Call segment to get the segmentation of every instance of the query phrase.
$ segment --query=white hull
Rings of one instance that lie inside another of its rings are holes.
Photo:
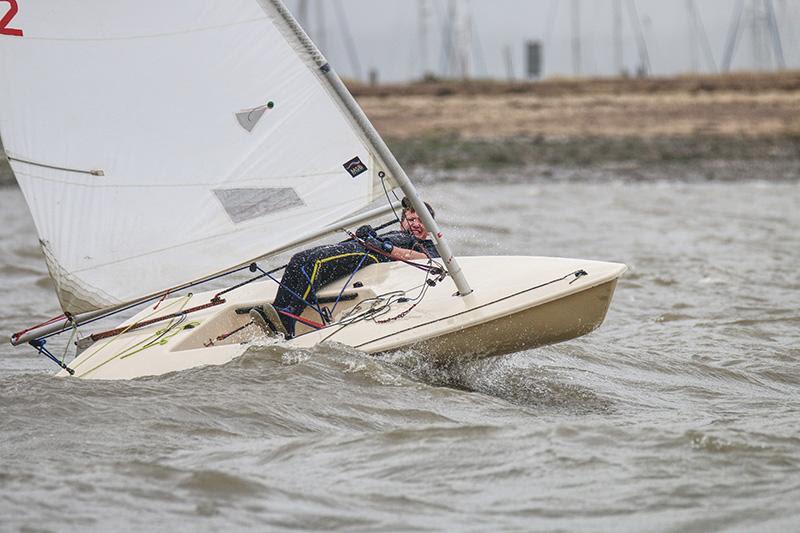
[[[618,279],[626,270],[626,265],[583,260],[528,257],[460,257],[464,272],[473,283],[474,293],[466,297],[455,296],[455,287],[450,277],[429,289],[419,304],[404,316],[388,322],[360,321],[344,327],[338,322],[354,306],[365,299],[395,291],[407,291],[410,297],[416,296],[426,274],[402,263],[388,263],[365,268],[351,280],[344,293],[354,299],[340,302],[333,315],[334,323],[321,330],[298,329],[298,336],[284,343],[288,346],[302,348],[325,342],[336,342],[373,354],[411,347],[439,360],[495,356],[571,339],[596,329],[604,319]],[[235,312],[273,300],[277,287],[272,281],[251,284],[225,295],[225,303],[187,316],[182,323],[166,321],[96,342],[69,365],[77,377],[92,379],[128,379],[183,370],[199,366],[224,364],[243,354],[251,343],[264,337],[253,324],[222,342],[214,339],[249,323],[249,315]],[[208,303],[216,291],[163,301],[158,310],[148,307],[122,326]],[[396,317],[413,306],[411,302],[394,304],[379,320]],[[346,280],[341,280],[319,292],[318,297],[337,296]],[[304,316],[317,321],[317,314],[308,309]],[[578,277],[571,273],[584,270],[588,275]],[[172,324],[173,328],[163,333]]]

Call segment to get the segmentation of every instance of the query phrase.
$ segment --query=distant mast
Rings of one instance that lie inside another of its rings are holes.
[[[503,50],[504,60],[506,72],[507,81],[512,82],[515,80],[514,68],[513,61],[512,49],[510,45],[506,45]]]
[[[576,77],[580,77],[582,74],[582,54],[581,31],[581,9],[580,0],[572,0],[571,19],[572,17],[572,52],[573,72]]]
[[[317,9],[316,16],[317,21],[315,39],[318,45],[318,48],[324,52],[327,52],[328,44],[326,38],[326,25],[324,4],[321,0],[317,0],[316,5]]]
[[[784,70],[786,66],[781,37],[774,6],[773,0],[749,0],[746,4],[744,0],[739,0],[734,9],[733,15],[729,29],[721,69],[723,73],[730,71],[740,38],[748,26],[750,34],[752,49],[752,69],[757,70],[776,68]]]
[[[704,55],[706,67],[712,72],[716,72],[717,68],[715,59],[709,43],[708,36],[694,0],[686,0],[686,6],[689,29],[689,44],[690,50],[691,72],[699,72],[703,69],[700,59],[700,52],[701,46]]]
[[[470,78],[472,73],[472,50],[473,42],[471,18],[468,5],[462,0],[450,0],[448,10],[448,21],[446,27],[446,38],[447,66],[448,74],[456,79],[466,80]]]
[[[614,54],[614,66],[616,75],[620,76],[624,74],[623,34],[622,5],[622,0],[613,0],[613,32]]]
[[[334,12],[336,16],[340,32],[342,36],[352,70],[352,74],[356,80],[363,81],[361,64],[353,35],[350,28],[347,15],[342,4],[342,0],[335,0],[334,5]]]
[[[419,47],[420,67],[420,79],[424,80],[432,74],[430,67],[429,40],[430,29],[431,9],[429,0],[418,0]]]
[[[650,63],[649,54],[642,24],[636,7],[635,0],[627,0],[627,6],[632,28],[635,34],[638,53],[639,55],[639,64],[637,68],[637,76],[641,77],[645,77],[649,75],[651,71],[651,67]]]
[[[299,0],[298,11],[298,19],[300,24],[305,27],[309,29],[310,25],[308,7],[308,0]]]
[[[697,73],[699,70],[699,59],[698,40],[697,29],[695,21],[694,3],[693,0],[686,0],[686,10],[688,19],[690,64],[690,73]]]

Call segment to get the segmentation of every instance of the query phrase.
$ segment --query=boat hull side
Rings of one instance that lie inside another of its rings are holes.
[[[533,307],[458,331],[416,343],[413,348],[444,362],[452,359],[479,358],[499,356],[561,342],[585,335],[597,329],[604,321],[617,284],[617,278],[613,280],[557,300]]]

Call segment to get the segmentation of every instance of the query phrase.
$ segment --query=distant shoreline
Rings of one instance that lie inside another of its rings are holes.
[[[734,181],[756,179],[774,181],[800,181],[800,138],[787,136],[754,139],[717,137],[656,137],[652,138],[632,137],[586,137],[548,140],[543,138],[483,139],[460,139],[456,137],[435,136],[421,139],[389,139],[388,143],[403,166],[411,173],[438,174],[468,170],[493,176],[499,174],[536,176],[540,177],[579,176],[641,180],[658,179]]]
[[[755,178],[800,180],[800,71],[777,73],[637,79],[555,79],[532,83],[486,81],[452,82],[433,81],[402,85],[366,86],[350,83],[351,90],[404,166],[433,172],[466,169],[485,171],[515,171],[537,167],[545,175],[558,173],[565,168],[628,169],[628,174],[645,175],[629,169],[669,168],[667,175],[704,175],[711,179],[735,180],[753,173]],[[10,184],[14,181],[4,155],[0,149],[0,184]]]
[[[737,74],[722,76],[685,76],[670,78],[577,80],[557,79],[534,83],[480,82],[434,82],[382,87],[353,87],[355,95],[404,166],[432,171],[465,170],[516,173],[523,171],[547,177],[579,174],[642,179],[657,176],[666,179],[713,179],[730,181],[744,179],[800,180],[800,71],[774,74]],[[600,172],[573,172],[569,169],[596,170]]]
[[[713,75],[688,74],[679,76],[638,78],[630,77],[609,77],[587,78],[553,77],[541,81],[467,80],[443,80],[433,79],[401,84],[384,84],[372,86],[357,82],[346,82],[351,92],[357,99],[373,97],[410,96],[434,96],[439,97],[468,96],[532,95],[539,97],[557,97],[583,95],[616,94],[658,94],[682,92],[696,94],[706,93],[741,92],[753,93],[777,91],[784,92],[800,92],[800,71],[791,71],[779,72],[741,72]]]

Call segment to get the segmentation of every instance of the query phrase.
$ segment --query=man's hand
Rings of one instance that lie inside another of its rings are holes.
[[[369,247],[373,249],[380,250],[388,254],[390,254],[394,248],[393,244],[387,240],[382,240],[374,236],[370,236],[365,240],[365,244]]]
[[[377,238],[377,234],[375,230],[369,225],[363,225],[356,230],[355,236],[364,241],[368,240],[370,237]]]

